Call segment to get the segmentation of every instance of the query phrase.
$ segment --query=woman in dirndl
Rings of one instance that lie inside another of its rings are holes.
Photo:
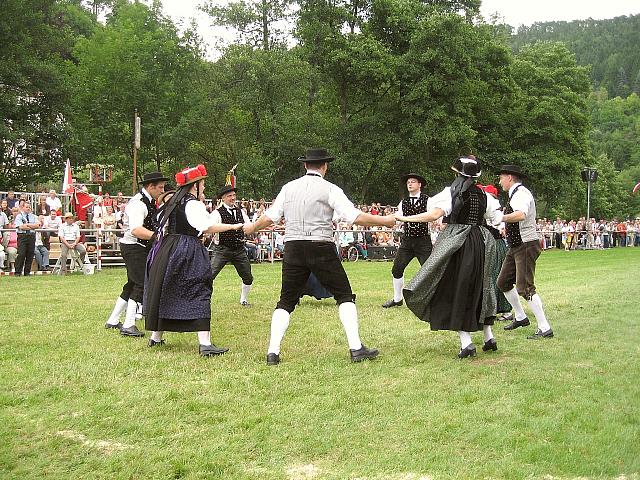
[[[183,332],[197,332],[199,343],[199,353],[203,356],[219,355],[226,352],[228,348],[220,348],[211,343],[210,332],[212,286],[213,282],[211,267],[208,253],[201,240],[201,235],[240,229],[244,224],[230,224],[214,223],[208,215],[205,204],[197,199],[204,191],[204,179],[208,176],[204,164],[193,168],[187,168],[176,174],[177,190],[160,209],[160,239],[155,245],[148,257],[144,304],[145,320],[145,329],[152,331],[149,347],[165,344],[162,336],[164,331]],[[166,232],[162,230],[166,223]]]
[[[491,274],[496,260],[495,241],[490,232],[484,227],[486,218],[499,225],[502,217],[499,202],[476,186],[476,180],[481,174],[481,163],[473,156],[458,158],[451,168],[458,174],[453,183],[428,201],[427,212],[411,216],[397,216],[398,221],[409,222],[429,222],[444,217],[443,222],[448,225],[439,236],[431,255],[403,291],[407,306],[420,319],[430,323],[431,330],[449,330],[458,332],[461,344],[458,358],[476,356],[476,348],[471,339],[471,332],[483,330],[484,336],[483,351],[494,351],[498,348],[491,329],[496,315],[496,293]]]

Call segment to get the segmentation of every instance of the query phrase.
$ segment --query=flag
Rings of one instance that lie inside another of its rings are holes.
[[[238,164],[236,164],[227,173],[225,182],[225,186],[229,185],[236,189],[236,183],[235,168],[236,170]]]
[[[93,198],[87,193],[78,189],[74,189],[72,201],[74,211],[78,220],[87,221],[87,212],[89,208],[93,205]]]
[[[69,159],[67,159],[66,164],[63,181],[62,190],[63,193],[73,193],[73,181],[71,168]]]

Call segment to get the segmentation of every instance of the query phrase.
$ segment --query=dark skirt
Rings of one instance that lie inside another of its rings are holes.
[[[497,308],[497,313],[507,313],[511,311],[512,307],[511,305],[502,292],[497,286],[497,279],[507,253],[508,248],[504,240],[501,238],[496,240],[496,260],[495,267],[493,271],[493,281],[496,286]]]
[[[152,262],[148,262],[146,279],[144,308],[145,316],[145,329],[153,331],[167,331],[186,332],[210,330],[212,285],[213,281],[211,267],[207,251],[197,237],[187,235],[173,234],[163,238],[160,246]]]
[[[492,325],[495,319],[496,307],[495,284],[492,280],[491,273],[495,267],[495,241],[490,233],[483,227],[467,225],[449,224],[438,238],[432,254],[404,290],[404,297],[409,308],[419,319],[429,322],[432,330],[473,331],[481,330],[484,325]]]

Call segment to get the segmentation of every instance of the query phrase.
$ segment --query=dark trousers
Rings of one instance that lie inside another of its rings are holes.
[[[252,285],[253,281],[253,276],[251,271],[251,267],[247,253],[244,245],[240,245],[237,247],[232,247],[221,245],[217,245],[214,250],[214,255],[211,262],[213,277],[215,279],[224,266],[230,263],[234,266],[239,276],[240,276],[244,285]]]
[[[286,241],[282,267],[282,284],[280,298],[275,308],[283,309],[290,313],[294,311],[298,301],[305,289],[310,273],[314,274],[318,280],[333,296],[338,304],[355,301],[355,296],[352,291],[348,278],[340,260],[337,255],[335,244],[331,242],[311,241]]]
[[[561,249],[563,249],[564,248],[562,242],[562,234],[561,232],[557,232],[554,234],[555,244],[556,248]]]
[[[15,275],[29,275],[31,271],[31,266],[35,253],[35,244],[36,234],[17,234],[17,256],[15,266]]]
[[[517,247],[509,248],[497,280],[497,286],[502,292],[506,292],[512,289],[515,282],[515,284],[518,294],[528,300],[537,292],[534,283],[536,261],[542,251],[538,240],[525,242]]]
[[[143,302],[144,285],[147,256],[148,252],[146,248],[137,244],[132,245],[120,243],[121,253],[126,266],[127,276],[127,282],[123,287],[120,297],[124,300],[133,300],[139,303]]]
[[[407,237],[403,236],[398,250],[394,259],[392,270],[392,274],[394,278],[399,279],[403,277],[404,271],[409,263],[415,258],[417,258],[421,266],[425,262],[430,255],[432,250],[432,246],[430,238],[426,237]]]

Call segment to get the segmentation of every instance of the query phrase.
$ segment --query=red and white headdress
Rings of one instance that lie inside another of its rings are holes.
[[[188,167],[182,170],[175,175],[176,184],[179,187],[197,182],[198,181],[207,177],[207,172],[205,166],[200,164],[195,167]]]

